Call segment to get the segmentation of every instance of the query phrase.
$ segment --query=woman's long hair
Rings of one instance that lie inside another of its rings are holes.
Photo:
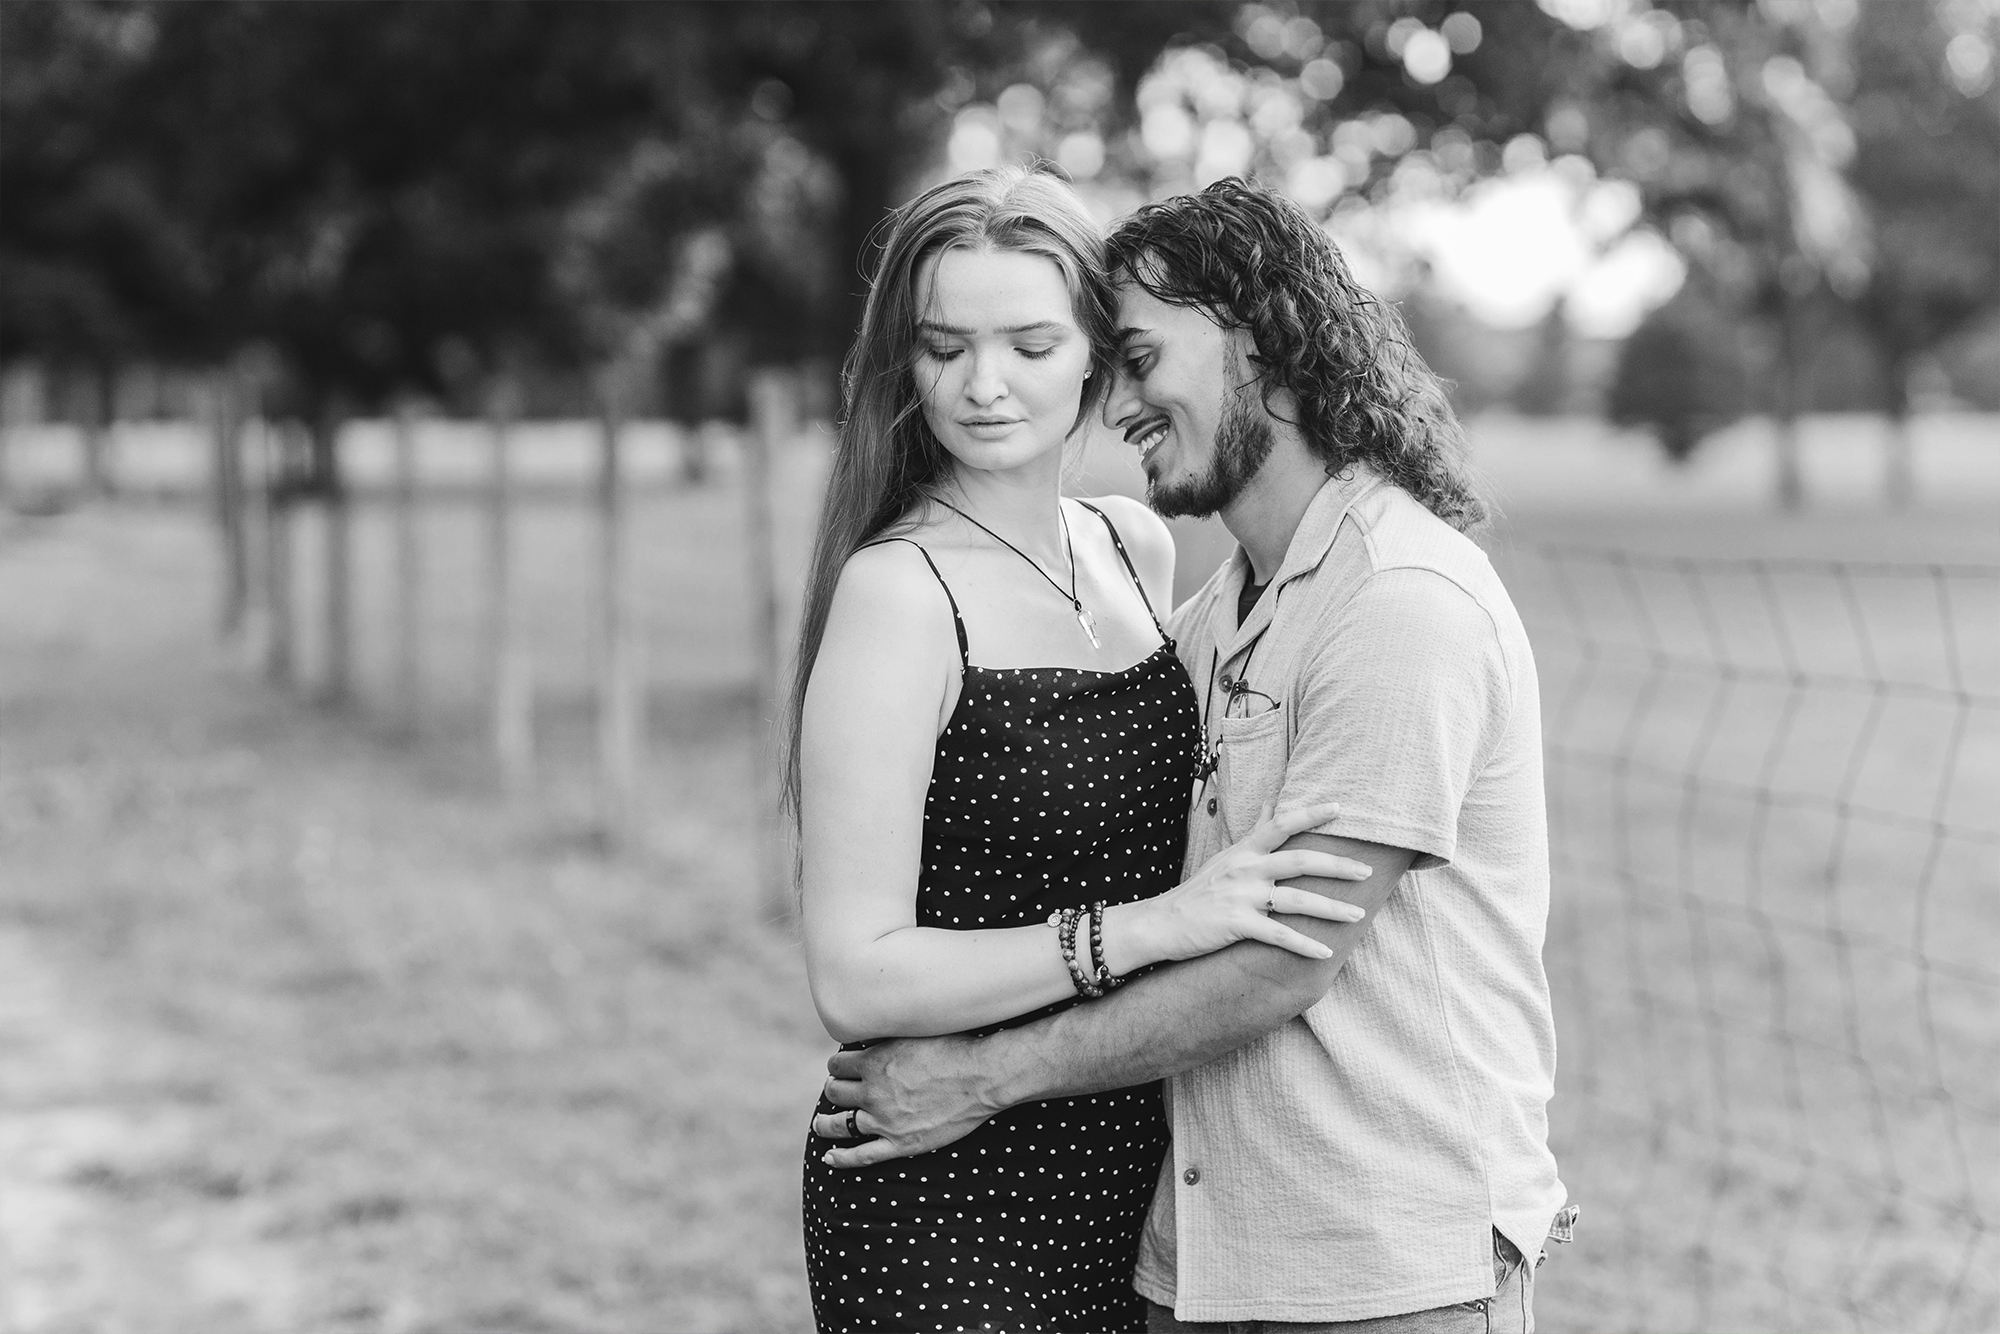
[[[1085,382],[1077,427],[1094,411],[1111,379],[1115,347],[1115,298],[1105,273],[1101,232],[1078,197],[1052,166],[1038,164],[979,170],[938,185],[893,212],[878,233],[882,240],[858,335],[845,363],[839,440],[820,517],[802,611],[798,651],[788,710],[782,796],[795,824],[801,813],[800,727],[806,693],[840,574],[853,552],[896,529],[950,474],[951,458],[925,422],[915,371],[917,331],[929,294],[918,291],[918,274],[927,259],[953,249],[1005,251],[1039,255],[1052,261],[1063,275],[1077,323],[1092,345],[1092,374]]]
[[[1297,398],[1305,442],[1332,474],[1363,458],[1454,528],[1469,531],[1484,522],[1489,512],[1466,466],[1465,438],[1440,382],[1415,349],[1399,314],[1356,282],[1332,240],[1294,202],[1232,177],[1199,192],[1146,204],[1115,227],[1106,246],[1110,269],[1169,304],[1203,308],[1252,337],[1265,394],[1282,386]]]

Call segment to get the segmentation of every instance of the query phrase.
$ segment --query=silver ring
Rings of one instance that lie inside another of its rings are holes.
[[[1267,901],[1265,911],[1266,916],[1274,915],[1275,909],[1275,897],[1274,892],[1267,894]]]
[[[861,1138],[861,1133],[858,1127],[858,1108],[847,1111],[847,1138]]]

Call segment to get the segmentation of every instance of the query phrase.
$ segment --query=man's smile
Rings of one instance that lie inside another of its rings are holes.
[[[1140,451],[1140,461],[1143,466],[1166,437],[1169,425],[1167,419],[1161,418],[1127,432],[1127,442]]]

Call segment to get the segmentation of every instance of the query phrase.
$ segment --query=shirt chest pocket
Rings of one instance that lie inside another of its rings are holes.
[[[1275,800],[1282,787],[1289,751],[1288,721],[1283,706],[1277,706],[1249,718],[1225,718],[1218,720],[1216,790],[1219,816],[1229,843],[1240,841],[1257,825],[1264,803]]]

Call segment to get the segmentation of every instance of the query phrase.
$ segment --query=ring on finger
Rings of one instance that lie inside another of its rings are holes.
[[[1275,910],[1275,892],[1267,893],[1267,901],[1264,911],[1267,916],[1274,914]]]
[[[860,1138],[862,1133],[858,1127],[858,1109],[849,1109],[846,1116],[846,1137],[853,1138]]]

